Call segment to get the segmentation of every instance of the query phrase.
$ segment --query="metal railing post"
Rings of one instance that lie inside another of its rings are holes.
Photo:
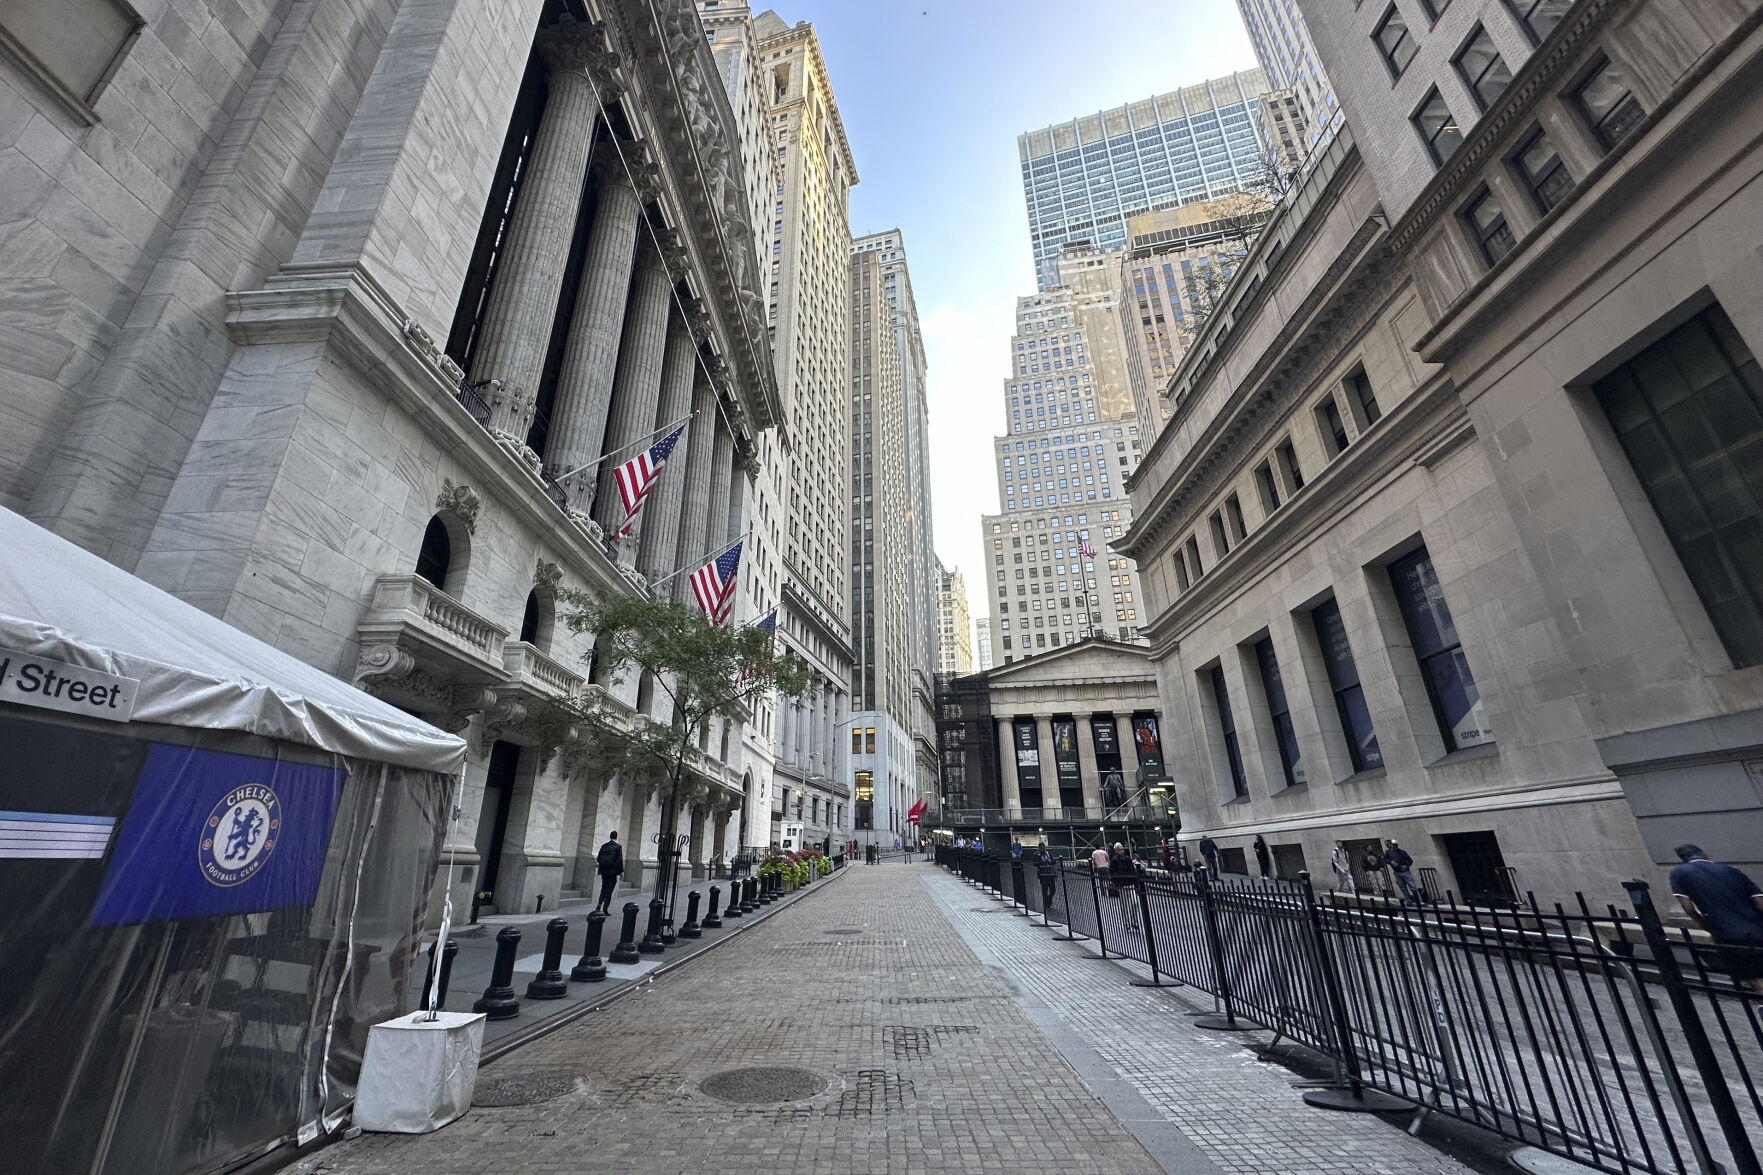
[[[1066,934],[1054,937],[1062,941],[1075,941],[1077,936],[1073,925],[1068,891],[1067,868],[1062,861],[1058,866],[1060,882],[1061,907],[1064,914],[1064,923]]]
[[[1648,882],[1633,879],[1623,883],[1673,1009],[1718,1124],[1728,1146],[1735,1175],[1763,1175],[1763,1169],[1728,1085],[1730,1078],[1723,1073],[1650,896]]]
[[[1164,985],[1159,978],[1159,964],[1154,927],[1151,920],[1147,889],[1150,880],[1141,874],[1136,885],[1144,933],[1152,976],[1150,980],[1133,980],[1131,985],[1145,987],[1158,987],[1179,986],[1179,981]]]
[[[1106,959],[1108,955],[1105,933],[1105,925],[1102,917],[1099,888],[1099,875],[1092,865],[1090,872],[1090,877],[1092,896],[1095,911],[1098,942],[1100,946],[1102,959]]]
[[[1224,954],[1223,941],[1208,871],[1202,867],[1195,870],[1195,882],[1201,905],[1203,922],[1214,975],[1214,993],[1222,1008],[1222,1015],[1215,1013],[1196,1017],[1194,1022],[1197,1027],[1221,1030],[1242,1030],[1245,1026],[1236,1020]]]
[[[1332,1020],[1347,1088],[1318,1088],[1307,1091],[1303,1096],[1305,1103],[1322,1108],[1359,1112],[1391,1112],[1416,1108],[1408,1099],[1365,1088],[1341,980],[1328,948],[1325,929],[1308,871],[1299,873],[1299,888]]]

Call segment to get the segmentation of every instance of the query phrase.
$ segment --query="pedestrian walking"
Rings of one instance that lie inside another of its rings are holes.
[[[1215,878],[1218,874],[1218,847],[1208,834],[1202,837],[1198,843],[1199,850],[1203,858],[1208,872]]]
[[[1109,870],[1111,885],[1111,893],[1119,898],[1123,920],[1129,932],[1140,933],[1142,929],[1138,905],[1137,887],[1140,878],[1137,864],[1121,842],[1116,842],[1109,859]]]
[[[596,868],[601,881],[601,888],[596,907],[601,912],[609,914],[612,896],[618,880],[624,874],[624,860],[622,848],[618,841],[618,834],[615,830],[610,832],[608,840],[598,849],[596,856]]]
[[[1260,874],[1264,878],[1270,877],[1272,872],[1269,848],[1261,835],[1257,834],[1254,839],[1252,847],[1256,858]]]
[[[1162,868],[1173,875],[1176,870],[1177,863],[1173,844],[1169,840],[1164,840],[1161,845],[1160,862]]]
[[[1424,894],[1416,883],[1413,873],[1413,858],[1393,839],[1388,841],[1388,847],[1384,854],[1384,860],[1391,870],[1399,888],[1402,904],[1407,905],[1411,900],[1417,907],[1426,901]]]
[[[1041,886],[1043,905],[1043,911],[1052,911],[1057,875],[1057,864],[1047,844],[1043,841],[1038,846],[1034,859],[1036,874]]]
[[[1361,869],[1371,880],[1377,894],[1381,897],[1387,895],[1387,882],[1384,873],[1386,862],[1378,842],[1373,841],[1366,849],[1361,859]]]
[[[1763,994],[1763,892],[1755,881],[1734,866],[1711,861],[1699,846],[1684,843],[1674,850],[1682,862],[1669,875],[1670,888],[1687,915],[1713,938],[1723,968],[1738,985]]]
[[[1331,850],[1330,867],[1335,879],[1334,890],[1339,893],[1344,886],[1348,892],[1356,896],[1358,891],[1356,882],[1342,846],[1337,843]]]

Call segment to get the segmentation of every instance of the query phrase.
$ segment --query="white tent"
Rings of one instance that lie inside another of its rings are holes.
[[[357,758],[455,775],[463,770],[466,742],[355,689],[345,682],[245,634],[7,510],[0,508],[0,649],[140,680],[132,717],[137,721],[198,728],[240,730]]]

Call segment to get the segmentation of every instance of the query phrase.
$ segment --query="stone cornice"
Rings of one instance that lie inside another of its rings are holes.
[[[735,397],[730,425],[759,432],[782,423],[783,411],[765,323],[765,301],[753,245],[756,228],[749,221],[739,159],[735,118],[692,0],[652,0],[644,4],[616,6],[621,36],[627,43],[625,74],[634,89],[636,116],[652,124],[655,142],[666,146],[657,159],[669,182],[664,185],[677,212],[673,226],[694,262],[690,271],[704,279],[692,292],[702,298],[716,327],[709,341],[715,356],[727,362]]]
[[[848,662],[854,660],[854,654],[850,646],[848,636],[836,628],[819,603],[793,580],[786,577],[780,590],[780,594],[792,613],[802,617],[812,625],[823,639]]]
[[[625,595],[631,587],[605,552],[574,525],[548,495],[536,472],[501,445],[467,412],[455,396],[457,369],[415,329],[387,291],[362,267],[285,266],[269,289],[228,293],[226,323],[230,338],[240,346],[321,341],[424,428],[426,435],[459,464],[481,495],[516,517],[562,560],[584,585]]]

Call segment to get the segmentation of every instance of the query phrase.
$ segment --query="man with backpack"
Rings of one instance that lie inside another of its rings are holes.
[[[601,889],[596,909],[609,915],[613,892],[619,878],[624,874],[624,861],[622,848],[618,841],[618,833],[612,830],[608,839],[598,850],[596,856],[596,868],[601,880]]]
[[[1424,895],[1414,878],[1412,871],[1414,863],[1412,856],[1399,846],[1395,840],[1389,840],[1387,849],[1384,854],[1384,859],[1394,876],[1400,890],[1402,904],[1407,905],[1411,900],[1417,907],[1425,902]]]

